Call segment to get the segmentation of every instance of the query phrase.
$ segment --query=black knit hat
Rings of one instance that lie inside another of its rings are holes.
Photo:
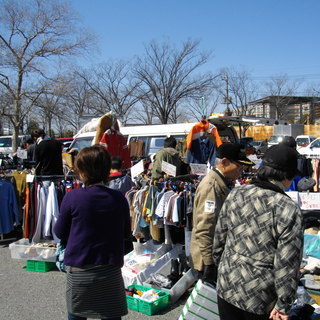
[[[296,148],[297,144],[296,146],[296,142],[293,136],[285,136],[281,142],[280,144],[283,145],[285,145],[292,148]]]
[[[249,166],[253,166],[256,164],[247,158],[245,153],[241,150],[242,146],[240,143],[230,143],[226,142],[221,145],[217,148],[217,158],[226,158],[230,160],[240,164],[241,165]]]
[[[262,164],[270,167],[290,174],[299,175],[301,174],[297,167],[297,161],[299,154],[294,148],[284,145],[280,144],[271,147],[266,151],[262,159],[264,163]]]

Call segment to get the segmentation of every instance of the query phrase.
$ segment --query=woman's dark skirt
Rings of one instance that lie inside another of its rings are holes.
[[[67,271],[67,289],[66,294],[67,308],[68,312],[78,316],[89,318],[110,318],[119,317],[127,314],[127,307],[124,286],[120,267],[108,265],[104,265],[81,271]]]

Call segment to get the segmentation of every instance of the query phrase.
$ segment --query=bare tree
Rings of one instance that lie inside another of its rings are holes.
[[[74,131],[79,130],[80,126],[81,118],[85,115],[93,114],[97,116],[101,114],[96,111],[100,107],[100,103],[95,96],[93,91],[91,90],[86,78],[80,77],[79,78],[78,71],[72,73],[62,80],[66,89],[64,93],[64,112],[56,118],[58,127],[63,128],[63,124],[67,124],[71,126]]]
[[[126,123],[132,116],[130,112],[136,103],[139,101],[140,97],[137,93],[137,89],[139,86],[139,82],[132,79],[130,65],[128,62],[120,61],[111,61],[93,69],[91,73],[84,71],[78,72],[78,76],[85,80],[92,92],[103,102],[100,106],[96,106],[95,109],[99,112],[103,114],[112,110],[122,122]]]
[[[206,118],[216,111],[215,110],[221,102],[223,98],[220,92],[216,90],[214,90],[209,94],[205,96],[201,97],[201,99],[190,99],[186,104],[185,108],[184,108],[187,112],[188,117],[192,119],[199,120],[205,117]]]
[[[39,80],[49,76],[49,63],[57,62],[55,58],[78,54],[80,49],[86,48],[92,38],[88,33],[75,28],[77,20],[67,4],[58,0],[0,0],[0,83],[11,97],[11,104],[6,105],[2,113],[9,118],[14,128],[13,143],[13,150],[17,149],[17,138],[19,129],[23,121],[41,94],[46,88],[42,86]]]
[[[257,86],[252,79],[250,74],[247,70],[239,69],[233,67],[231,68],[226,68],[221,70],[222,83],[221,84],[220,90],[224,97],[224,103],[231,109],[233,114],[238,116],[245,115],[249,115],[253,112],[253,108],[249,103],[257,98]]]
[[[226,106],[226,111],[229,112],[230,111],[232,115],[237,116],[251,115],[254,107],[249,103],[257,98],[257,86],[253,80],[248,70],[241,68],[229,67],[231,68],[225,68],[220,71],[222,80],[220,88],[220,92],[224,97],[223,101]],[[239,123],[240,136],[245,134],[251,123]]]
[[[213,88],[215,77],[210,73],[199,75],[195,74],[200,68],[206,64],[210,57],[210,53],[198,53],[199,41],[188,40],[182,44],[182,49],[177,49],[166,42],[158,44],[155,40],[145,47],[145,57],[141,58],[138,57],[134,66],[134,72],[135,76],[141,83],[141,94],[143,94],[144,104],[148,106],[157,117],[161,123],[168,123],[170,120],[176,122],[179,114],[177,109],[181,103],[190,98],[200,98],[209,88]]]
[[[285,75],[280,75],[271,77],[271,80],[266,82],[265,85],[267,93],[270,97],[270,106],[275,108],[276,113],[275,116],[276,119],[286,119],[287,115],[287,107],[291,102],[301,83],[301,80],[294,80],[290,81],[287,75],[283,74]]]

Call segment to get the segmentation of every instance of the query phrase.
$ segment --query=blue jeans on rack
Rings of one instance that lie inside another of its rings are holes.
[[[74,315],[70,313],[68,313],[68,320],[87,320],[87,318],[82,317]],[[117,317],[113,318],[101,319],[102,320],[121,320],[121,317]]]

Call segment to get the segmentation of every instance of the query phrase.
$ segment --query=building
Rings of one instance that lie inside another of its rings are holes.
[[[287,96],[269,96],[264,98],[250,102],[250,115],[262,118],[272,118],[281,120],[285,120],[289,121],[293,123],[310,124],[320,123],[320,97],[309,97]]]

